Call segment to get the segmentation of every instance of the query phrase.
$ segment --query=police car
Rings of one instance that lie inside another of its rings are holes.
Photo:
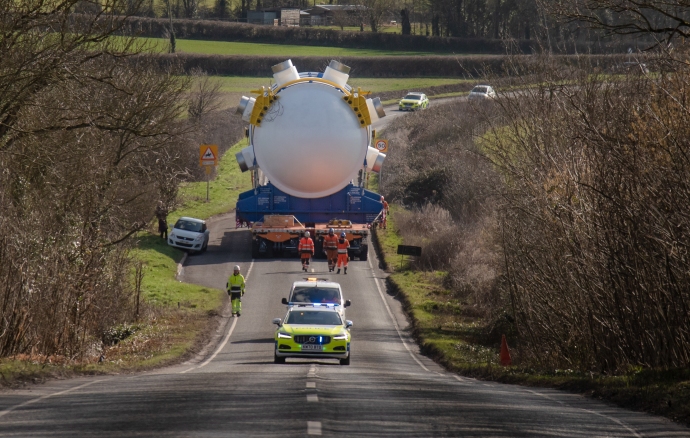
[[[280,364],[285,363],[286,358],[321,358],[338,359],[341,365],[350,365],[350,346],[352,321],[343,320],[340,314],[333,307],[301,305],[290,307],[283,319],[277,318],[272,321],[278,326],[275,334],[275,342],[274,363]]]
[[[324,279],[310,277],[303,280],[294,282],[288,298],[282,298],[282,303],[290,307],[304,305],[319,305],[334,308],[340,315],[342,319],[345,319],[345,308],[351,305],[351,301],[343,299],[342,291],[339,283],[328,281]]]

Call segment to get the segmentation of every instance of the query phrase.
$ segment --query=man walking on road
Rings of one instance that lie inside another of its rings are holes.
[[[245,282],[244,278],[240,273],[240,267],[236,264],[233,269],[233,274],[228,279],[226,287],[231,300],[232,308],[232,315],[241,316],[241,298],[244,294],[245,290]]]
[[[337,269],[337,274],[341,273],[340,272],[341,262],[344,266],[344,274],[347,274],[348,256],[348,248],[350,247],[348,239],[346,237],[346,233],[342,232],[337,242],[337,248],[338,258],[337,265],[338,271]]]
[[[327,256],[329,271],[330,272],[334,271],[336,265],[338,254],[337,249],[338,251],[337,243],[338,239],[334,232],[334,228],[330,228],[327,235],[324,237],[323,246]]]
[[[304,236],[300,240],[298,248],[298,251],[300,254],[302,265],[302,269],[307,273],[311,258],[314,254],[314,243],[310,236],[310,231],[305,231]]]

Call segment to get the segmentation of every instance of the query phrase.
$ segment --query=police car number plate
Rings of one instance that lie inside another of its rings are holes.
[[[320,351],[322,350],[322,346],[320,345],[319,345],[306,344],[302,345],[302,350],[313,350]]]

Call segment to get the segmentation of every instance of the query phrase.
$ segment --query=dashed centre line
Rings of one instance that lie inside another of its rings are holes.
[[[321,422],[309,421],[307,423],[307,429],[308,427],[307,434],[310,435],[322,435],[322,427]]]
[[[306,382],[306,387],[309,388],[316,388],[316,382]]]
[[[307,402],[318,402],[318,395],[314,394],[308,394],[307,397]]]

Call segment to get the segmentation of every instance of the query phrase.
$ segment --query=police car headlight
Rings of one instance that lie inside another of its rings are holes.
[[[278,332],[278,338],[281,339],[291,339],[291,335],[282,332]]]
[[[346,340],[347,338],[347,333],[342,333],[337,335],[336,335],[332,338],[335,340]]]

